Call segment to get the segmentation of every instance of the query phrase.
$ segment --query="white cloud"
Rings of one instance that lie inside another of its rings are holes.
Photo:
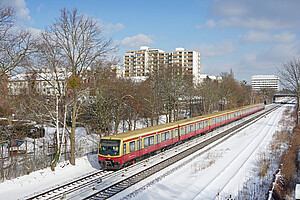
[[[230,27],[239,28],[253,29],[264,30],[285,29],[290,27],[289,24],[285,23],[283,23],[280,21],[275,20],[271,19],[257,18],[242,18],[230,17],[232,18],[223,19],[219,21],[218,20],[217,27],[224,28]]]
[[[248,73],[248,76],[260,74],[276,74],[276,69],[281,67],[283,64],[289,60],[294,57],[298,57],[300,53],[300,47],[299,40],[295,42],[290,44],[280,44],[274,45],[263,50],[259,52],[254,53],[250,53],[244,54],[240,60],[236,63],[235,68],[237,70],[241,73],[244,73],[245,78],[246,77]]]
[[[258,42],[265,42],[284,43],[290,43],[295,41],[296,37],[296,35],[288,32],[281,32],[283,33],[275,34],[273,35],[268,32],[249,31],[247,34],[239,36],[239,41],[243,43]]]
[[[106,25],[105,28],[105,32],[110,33],[116,32],[120,31],[124,29],[124,25],[122,23],[112,24],[110,23]]]
[[[216,25],[216,24],[213,19],[211,19],[207,21],[205,25],[201,26],[200,25],[196,25],[196,28],[199,29],[210,29],[215,27]]]
[[[219,44],[214,45],[202,44],[201,45],[197,47],[197,49],[201,54],[201,58],[205,58],[203,59],[214,57],[222,56],[227,55],[233,52],[234,50],[234,48],[231,42],[229,41],[223,41]]]
[[[221,28],[243,28],[247,29],[264,30],[286,29],[287,29],[291,27],[291,25],[287,23],[283,23],[280,21],[266,19],[260,18],[249,18],[247,19],[232,17],[230,18],[226,18],[215,22],[215,21],[211,19],[207,21],[205,25],[196,25],[197,30],[198,29],[202,29]]]
[[[143,45],[147,45],[154,44],[154,41],[150,38],[152,37],[142,34],[138,34],[138,35],[131,37],[127,37],[121,41],[121,45],[128,48],[138,48]]]
[[[236,78],[239,80],[245,80],[249,83],[252,75],[265,74],[277,74],[277,69],[281,67],[285,63],[292,58],[299,57],[300,53],[300,41],[295,41],[287,44],[285,43],[279,43],[269,46],[264,49],[260,51],[256,51],[251,53],[246,53],[242,55],[235,55],[236,60],[230,63],[226,61],[227,60],[222,58],[206,59],[201,60],[201,73],[204,73],[216,75],[224,71],[228,72],[230,68],[232,68]],[[201,51],[201,59],[205,52],[206,51]]]
[[[38,13],[39,13],[46,7],[42,4],[38,6],[37,9]]]
[[[42,30],[30,27],[29,26],[28,31],[29,31],[33,34],[31,35],[38,36],[42,33]]]
[[[234,0],[228,0],[224,1],[220,0],[214,0],[210,8],[208,16],[211,18],[205,25],[198,27],[211,28],[207,25],[211,19],[214,19],[215,27],[222,28],[228,27],[241,28],[245,28],[257,30],[265,30],[288,29],[300,29],[300,22],[298,19],[300,18],[299,5],[299,1],[297,0],[281,1],[283,0],[263,0],[265,1],[257,0],[246,1]]]
[[[1,0],[3,5],[10,6],[14,8],[16,13],[17,18],[19,18],[21,20],[27,21],[31,21],[31,18],[29,14],[30,12],[26,5],[26,4],[25,0]]]

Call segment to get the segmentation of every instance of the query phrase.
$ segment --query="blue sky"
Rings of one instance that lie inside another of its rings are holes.
[[[183,1],[169,0],[130,0],[126,1],[122,0],[0,0],[5,4],[9,4],[15,8],[18,18],[19,24],[36,31],[43,30],[53,22],[60,15],[59,10],[63,8],[72,9],[76,7],[80,13],[97,19],[104,29],[107,37],[112,37],[115,43],[121,45],[117,55],[123,56],[126,50],[136,50],[142,45],[146,45],[152,48],[157,48],[172,52],[177,47],[183,47],[188,50],[198,50],[201,54],[201,74],[218,75],[222,72],[228,72],[232,68],[236,79],[250,81],[252,75],[263,74],[277,74],[277,69],[292,58],[300,58],[300,40],[299,36],[300,24],[300,0],[294,0],[250,0],[187,0]]]

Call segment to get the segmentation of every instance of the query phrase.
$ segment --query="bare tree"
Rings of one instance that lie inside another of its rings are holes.
[[[0,40],[2,40],[5,36],[7,32],[13,25],[15,21],[15,12],[13,8],[8,6],[4,6],[0,4]]]
[[[204,114],[212,113],[213,111],[218,109],[218,104],[220,100],[219,95],[219,83],[216,81],[211,80],[208,76],[200,86],[199,84],[198,92],[201,94],[198,94],[202,97],[203,103],[203,110]]]
[[[62,9],[60,15],[44,33],[48,37],[44,37],[45,44],[51,44],[58,48],[59,60],[59,66],[67,70],[65,71],[72,73],[68,82],[68,92],[69,100],[68,105],[72,104],[71,111],[71,130],[67,129],[69,133],[71,150],[70,163],[75,166],[75,130],[81,102],[79,99],[82,97],[83,90],[82,85],[87,73],[88,69],[100,59],[102,59],[109,52],[115,49],[112,45],[112,40],[108,39],[103,36],[103,30],[95,19],[87,17],[83,15],[79,15],[76,8],[71,11],[66,9]]]
[[[299,108],[300,88],[300,58],[294,58],[290,60],[287,63],[283,64],[282,68],[278,69],[281,83],[288,89],[295,93],[297,98],[297,124],[299,124]]]
[[[17,67],[24,65],[25,60],[32,51],[33,38],[31,33],[26,30],[22,30],[16,27],[13,27],[15,19],[15,14],[14,10],[10,7],[2,7],[0,4],[0,82],[3,75],[13,70]]]
[[[7,105],[11,104],[11,102],[9,99],[7,87],[8,78],[8,74],[13,71],[19,67],[23,67],[28,64],[29,56],[33,49],[32,44],[34,43],[34,39],[30,32],[26,30],[22,30],[21,28],[15,26],[15,22],[16,18],[14,8],[7,6],[2,6],[0,1],[0,95],[1,97],[0,104],[7,110],[12,107]]]

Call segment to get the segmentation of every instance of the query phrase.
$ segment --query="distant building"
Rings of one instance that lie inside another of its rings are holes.
[[[125,69],[118,65],[113,65],[111,66],[112,72],[113,70],[116,74],[116,77],[120,78],[118,77],[124,77]]]
[[[68,75],[64,69],[59,69],[58,73],[56,74],[53,73],[46,69],[37,72],[33,72],[29,71],[23,74],[19,74],[11,76],[8,79],[7,87],[8,89],[8,94],[13,96],[15,95],[26,94],[33,90],[38,93],[42,95],[49,96],[54,96],[58,91],[59,87],[61,91],[61,93],[64,88],[65,84],[65,80],[72,74],[68,73]],[[60,87],[57,86],[59,82]]]
[[[130,51],[126,51],[124,58],[124,68],[125,70],[124,77],[146,77],[154,71],[158,71],[164,68],[171,67],[182,67],[185,74],[193,75],[194,81],[196,84],[200,78],[200,53],[197,51],[188,50],[184,50],[184,48],[176,48],[175,51],[167,52],[163,50],[159,49],[151,49],[147,46],[141,46],[139,50]]]
[[[205,81],[205,79],[209,78],[210,79],[213,81],[218,81],[218,82],[222,81],[222,77],[218,76],[214,76],[205,74],[200,74],[199,82],[200,84]]]
[[[256,76],[252,76],[251,81],[251,85],[253,89],[257,91],[265,88],[269,89],[273,89],[277,91],[279,91],[279,77],[275,75],[254,75]]]

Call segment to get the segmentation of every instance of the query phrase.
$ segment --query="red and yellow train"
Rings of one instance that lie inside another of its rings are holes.
[[[197,135],[202,135],[218,127],[259,111],[265,108],[264,104],[254,104],[256,105],[245,106],[240,108],[223,111],[211,114],[182,120],[170,123],[160,125],[122,133],[115,135],[103,137],[100,139],[98,151],[98,160],[101,167],[105,169],[119,169],[132,163],[136,162],[136,160],[156,151],[167,148],[177,143]]]

